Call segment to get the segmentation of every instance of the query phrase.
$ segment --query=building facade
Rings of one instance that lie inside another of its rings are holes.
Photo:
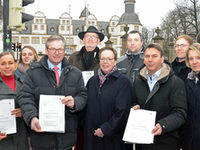
[[[100,21],[92,14],[90,12],[86,7],[83,10],[80,14],[79,20],[73,20],[69,13],[65,12],[57,19],[47,19],[44,13],[40,11],[36,12],[33,20],[25,23],[26,30],[20,32],[12,31],[12,43],[22,43],[22,46],[29,45],[33,46],[39,54],[45,54],[45,42],[49,36],[55,34],[59,34],[63,36],[66,40],[67,45],[66,49],[66,53],[69,55],[76,51],[80,50],[82,46],[82,41],[78,37],[78,33],[82,31],[86,31],[87,27],[91,25],[95,26],[97,29],[105,35],[104,39],[99,46],[100,48],[104,46],[106,41],[108,40],[106,36],[109,33],[111,36],[110,40],[113,42],[113,46],[117,51],[119,55],[122,48],[122,43],[121,36],[125,34],[124,27],[128,24],[129,31],[134,30],[142,31],[142,24],[141,24],[137,14],[135,12],[135,0],[124,0],[125,7],[125,11],[120,18],[116,15],[112,16],[110,20],[106,22],[107,21]]]

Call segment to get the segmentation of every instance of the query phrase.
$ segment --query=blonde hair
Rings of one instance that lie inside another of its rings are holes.
[[[198,43],[193,43],[189,48],[187,52],[186,53],[186,64],[189,68],[190,67],[189,60],[189,51],[193,51],[198,53],[200,56],[200,44]]]

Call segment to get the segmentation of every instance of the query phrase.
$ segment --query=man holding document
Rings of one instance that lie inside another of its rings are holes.
[[[144,62],[145,66],[140,70],[139,74],[136,79],[133,86],[134,90],[133,107],[134,110],[143,109],[151,111],[156,111],[156,117],[155,126],[151,132],[155,136],[153,144],[136,144],[136,150],[175,150],[178,148],[179,140],[178,128],[185,122],[187,114],[187,107],[185,90],[183,81],[181,79],[174,75],[174,73],[170,66],[167,62],[164,62],[163,49],[159,45],[155,44],[149,44],[144,51]]]
[[[47,39],[45,51],[47,53],[41,58],[40,62],[33,63],[25,76],[22,91],[19,97],[20,99],[19,101],[24,119],[27,125],[31,126],[31,131],[30,135],[31,139],[31,143],[33,150],[69,150],[74,146],[76,142],[77,116],[77,112],[81,111],[85,107],[86,103],[86,89],[84,85],[83,78],[81,72],[70,64],[64,56],[65,48],[65,40],[62,36],[58,35],[52,35]]]

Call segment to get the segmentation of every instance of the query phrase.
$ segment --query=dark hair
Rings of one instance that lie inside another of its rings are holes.
[[[132,34],[139,34],[141,41],[143,41],[143,39],[142,35],[139,31],[133,30],[129,32],[127,37],[127,39],[129,35]]]
[[[36,48],[34,48],[31,46],[24,46],[21,51],[20,54],[19,59],[17,63],[17,65],[20,63],[22,63],[22,53],[25,48],[30,49],[33,53],[35,61],[38,61],[39,59],[38,55],[35,49]]]
[[[160,53],[162,58],[163,55],[164,57],[164,52],[162,48],[159,44],[155,43],[150,43],[152,44],[147,45],[145,49],[144,50],[144,54],[146,50],[150,48],[154,48],[158,50]]]
[[[100,49],[99,53],[99,57],[101,57],[101,53],[106,50],[108,50],[112,51],[114,55],[114,59],[117,60],[117,51],[112,47],[104,47]]]
[[[0,58],[1,58],[6,55],[11,55],[12,56],[14,61],[15,61],[14,53],[7,51],[0,53]]]
[[[66,46],[66,42],[63,36],[59,35],[51,35],[47,40],[46,44],[45,45],[45,46],[48,50],[49,44],[50,42],[58,40],[58,41],[62,41],[64,45],[64,49]]]

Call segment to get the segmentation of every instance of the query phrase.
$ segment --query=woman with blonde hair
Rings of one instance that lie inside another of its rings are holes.
[[[186,83],[187,98],[188,106],[188,115],[183,132],[184,130],[184,135],[183,150],[196,150],[200,148],[200,114],[199,116],[200,112],[200,44],[198,43],[193,43],[187,52],[186,55],[186,63],[192,70],[188,75]]]
[[[39,59],[38,55],[35,49],[31,46],[24,46],[21,51],[19,59],[17,63],[17,68],[15,73],[23,82],[25,72],[26,72],[28,68],[29,70],[30,64],[33,61],[38,61]]]

